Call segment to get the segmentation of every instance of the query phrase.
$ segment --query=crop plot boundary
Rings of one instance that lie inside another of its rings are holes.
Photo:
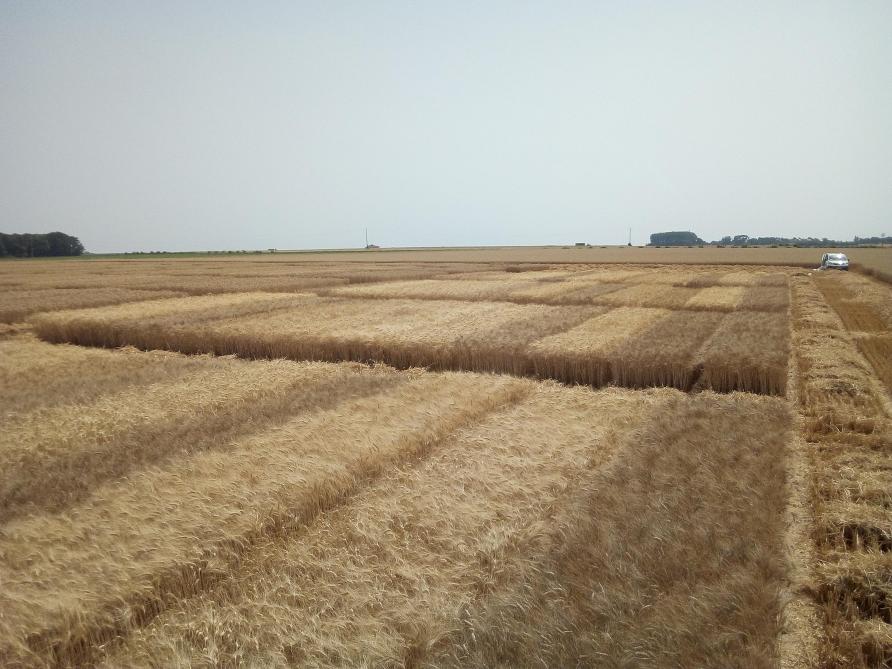
[[[371,338],[280,335],[266,332],[231,332],[210,322],[198,327],[159,328],[151,324],[105,322],[76,317],[58,322],[51,314],[34,319],[35,333],[45,341],[112,348],[128,345],[145,350],[169,350],[187,354],[235,355],[247,359],[289,359],[299,361],[382,363],[398,369],[423,368],[433,371],[466,371],[501,374],[544,380],[549,379],[572,385],[585,385],[597,388],[613,384],[633,388],[660,386],[672,387],[685,391],[708,389],[720,392],[742,391],[779,395],[785,394],[786,364],[763,367],[747,362],[731,362],[731,366],[739,366],[738,373],[727,373],[728,365],[714,356],[705,358],[711,335],[720,328],[721,320],[691,341],[691,348],[683,353],[675,351],[663,355],[658,348],[648,355],[637,355],[634,364],[624,359],[622,350],[602,354],[540,351],[524,342],[513,345],[488,345],[481,341],[457,342],[433,346],[422,342],[385,342]]]

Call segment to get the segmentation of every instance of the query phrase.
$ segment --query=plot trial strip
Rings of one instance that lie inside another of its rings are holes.
[[[147,622],[178,599],[194,595],[215,582],[249,548],[266,537],[297,532],[321,512],[342,503],[393,464],[421,456],[448,435],[530,392],[531,381],[473,375],[396,374],[400,382],[373,395],[343,400],[332,407],[297,414],[278,426],[234,439],[223,447],[185,454],[157,465],[144,465],[125,480],[100,483],[86,497],[57,512],[33,514],[3,523],[0,538],[0,665],[51,663],[79,666],[89,662],[100,645]],[[342,383],[362,382],[365,372],[358,370]]]
[[[305,295],[260,294],[176,299],[150,303],[150,311],[128,306],[47,314],[33,318],[35,332],[46,341],[115,347],[129,344],[144,349],[169,349],[187,353],[235,354],[247,358],[283,358],[328,361],[380,361],[401,369],[412,367],[504,373],[599,386],[609,383],[632,387],[663,385],[689,390],[702,374],[701,386],[721,391],[739,390],[775,394],[784,393],[788,344],[786,312],[751,312],[677,311],[647,307],[561,306],[499,302],[404,300],[363,300]]]
[[[522,400],[450,435],[421,466],[400,465],[341,507],[317,517],[305,533],[258,545],[232,572],[198,596],[182,601],[111,647],[102,667],[130,662],[148,666],[226,665],[381,666],[576,666],[582,658],[597,657],[610,667],[646,650],[645,666],[720,666],[731,656],[743,666],[774,665],[783,578],[784,444],[790,425],[787,407],[779,400],[741,395],[684,397],[675,391],[593,391],[540,385]],[[697,494],[678,486],[678,480],[690,481]]]
[[[571,274],[549,272],[531,276],[526,273],[516,275],[506,274],[499,277],[406,281],[342,287],[320,290],[320,294],[354,298],[450,300],[495,302],[499,301],[528,304],[660,307],[675,309],[721,311],[727,312],[742,308],[755,311],[783,311],[789,306],[789,292],[786,285],[709,285],[705,287],[691,287],[655,282],[638,282],[638,272],[627,276]]]
[[[154,366],[161,377],[80,403],[61,403],[12,416],[0,436],[0,521],[39,510],[58,511],[88,495],[101,484],[167,459],[214,448],[224,448],[231,439],[284,421],[293,415],[334,404],[352,396],[375,393],[398,379],[394,374],[360,367],[361,375],[347,365],[266,361],[251,364],[245,361],[172,356],[167,360],[144,354],[137,356],[106,353],[124,368],[135,358],[147,358],[148,368]],[[102,381],[102,372],[84,372],[90,381]],[[27,394],[28,383],[19,383],[19,389]],[[183,368],[179,374],[170,373],[178,364]]]

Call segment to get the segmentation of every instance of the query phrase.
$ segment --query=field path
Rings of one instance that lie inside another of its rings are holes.
[[[815,559],[808,573],[821,624],[818,654],[821,668],[851,667],[868,668],[888,666],[892,659],[892,560],[892,416],[889,386],[883,384],[890,363],[886,356],[870,356],[870,343],[887,338],[892,321],[892,292],[887,285],[856,275],[844,273],[817,273],[793,277],[793,340],[799,374],[798,403],[801,416],[800,430],[811,467],[811,500],[814,516],[813,540]]]

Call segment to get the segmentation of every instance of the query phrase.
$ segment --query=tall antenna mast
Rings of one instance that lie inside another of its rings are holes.
[[[365,231],[365,247],[368,248],[368,230],[366,226]]]

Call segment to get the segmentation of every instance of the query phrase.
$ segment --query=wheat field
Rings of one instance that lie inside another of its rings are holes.
[[[864,273],[817,273],[747,249],[756,263],[601,264],[530,258],[488,260],[485,254],[406,259],[383,253],[351,259],[334,256],[0,262],[0,667],[693,667],[874,668],[892,663],[892,290]]]

